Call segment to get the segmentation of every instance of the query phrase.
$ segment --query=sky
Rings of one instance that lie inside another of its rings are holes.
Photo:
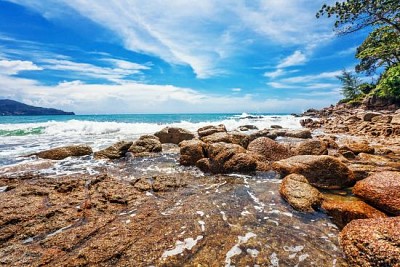
[[[354,56],[356,49],[366,36],[365,31],[343,36],[335,35],[333,28],[334,20],[326,18],[316,19],[315,14],[323,4],[334,1],[306,0],[206,0],[197,1],[177,0],[58,0],[50,1],[28,0],[0,0],[0,98],[7,98],[38,106],[57,108],[81,114],[179,113],[252,112],[286,113],[301,112],[309,108],[320,108],[334,104],[340,99],[340,83],[336,77],[343,69],[352,70],[357,63]]]

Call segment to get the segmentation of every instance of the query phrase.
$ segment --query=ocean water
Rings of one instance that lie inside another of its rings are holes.
[[[134,140],[145,134],[152,134],[167,126],[181,127],[194,132],[199,128],[208,125],[224,124],[229,131],[234,130],[243,125],[254,125],[261,129],[268,128],[272,125],[279,125],[285,128],[294,129],[300,128],[299,118],[286,114],[244,114],[146,114],[124,115],[86,115],[64,116],[8,116],[0,117],[0,167],[32,160],[26,155],[51,148],[67,145],[80,144],[90,145],[95,152],[121,140]]]

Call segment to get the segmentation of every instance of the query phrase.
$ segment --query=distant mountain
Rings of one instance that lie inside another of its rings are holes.
[[[39,115],[75,115],[74,112],[64,112],[64,111],[51,108],[45,108],[32,106],[12,100],[6,99],[0,99],[0,116],[16,116]]]

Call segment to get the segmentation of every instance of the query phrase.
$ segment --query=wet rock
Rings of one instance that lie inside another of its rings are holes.
[[[212,173],[225,173],[229,171],[225,169],[225,163],[231,159],[234,155],[242,153],[246,153],[246,151],[242,146],[234,144],[219,142],[221,143],[214,143],[209,145],[207,149],[207,153],[209,157],[210,161],[210,169]]]
[[[94,153],[94,157],[98,159],[106,159],[104,158],[113,159],[118,159],[124,157],[133,143],[134,142],[124,141],[120,141],[105,149],[98,151]]]
[[[160,141],[159,142],[159,138],[153,135],[144,135],[146,136],[141,136],[138,140],[133,143],[128,150],[128,152],[135,154],[147,152],[153,153],[151,152],[161,152],[162,150],[162,145]]]
[[[373,206],[388,213],[396,215],[400,215],[400,172],[393,172],[385,171],[383,172],[375,173],[371,175],[365,179],[357,182],[353,188],[353,192],[354,194]]]
[[[346,187],[353,182],[354,175],[348,168],[348,167],[339,160],[331,156],[300,155],[281,160],[273,163],[272,167],[283,176],[293,173],[296,173],[305,176],[310,184],[318,188],[333,189],[338,189]]]
[[[248,147],[248,151],[259,154],[263,156],[265,160],[272,161],[284,159],[289,157],[292,155],[289,149],[286,147],[269,138],[265,137],[261,137],[254,140],[250,143]]]
[[[350,265],[362,267],[367,266],[400,266],[400,217],[396,217],[392,218],[386,218],[368,219],[354,220],[347,225],[339,235],[339,241]]]
[[[273,140],[277,138],[278,135],[270,130],[265,129],[256,132],[249,135],[249,140],[250,142],[260,137],[265,137],[269,138]]]
[[[225,172],[229,173],[232,172],[247,173],[254,172],[256,171],[257,163],[257,162],[250,154],[244,153],[239,153],[234,155],[231,158],[223,164],[224,173]]]
[[[332,219],[333,222],[340,228],[342,228],[351,221],[357,219],[380,218],[387,217],[386,214],[376,209],[362,201],[358,200],[347,200],[345,197],[340,199],[327,199],[322,202],[322,207]]]
[[[197,161],[205,157],[205,148],[206,144],[200,140],[196,139],[195,139],[183,141],[179,144],[180,148],[180,164],[186,166],[195,165]]]
[[[73,146],[68,146],[56,148],[48,150],[33,154],[31,155],[36,155],[37,157],[45,159],[60,160],[73,156],[77,157],[80,156],[90,155],[93,153],[92,148],[86,145],[75,145]]]
[[[212,125],[206,126],[198,129],[197,132],[200,138],[201,137],[207,136],[218,132],[227,132],[225,125],[221,124],[216,126]]]
[[[279,125],[271,125],[270,128],[275,129],[282,129],[283,127]]]
[[[324,155],[328,154],[327,146],[325,142],[318,140],[308,140],[302,142],[297,145],[293,151],[295,155]]]
[[[158,137],[161,143],[169,143],[178,144],[183,141],[186,140],[190,140],[196,137],[195,136],[195,135],[189,131],[181,128],[171,127],[166,127],[160,131],[155,133],[154,135]]]
[[[307,129],[302,129],[304,130],[291,130],[287,131],[285,135],[286,137],[290,137],[304,139],[312,138],[311,133],[311,131]]]
[[[134,187],[139,190],[143,191],[147,191],[152,190],[156,192],[162,192],[169,191],[176,188],[181,187],[183,187],[187,185],[187,177],[184,176],[186,175],[156,175],[158,176],[147,177],[143,177],[139,179],[134,183]]]
[[[304,176],[297,174],[290,174],[283,179],[280,187],[279,191],[282,197],[295,209],[302,212],[314,212],[320,205],[322,200],[322,196],[320,192],[315,188],[309,184],[307,180]]]
[[[240,131],[258,130],[258,127],[254,125],[243,125],[238,128]]]
[[[372,118],[377,117],[375,116],[379,116],[381,115],[380,113],[368,112],[369,113],[365,113],[362,118],[364,122],[365,121],[371,122]]]

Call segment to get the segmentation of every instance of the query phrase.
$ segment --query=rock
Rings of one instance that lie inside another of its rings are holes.
[[[169,143],[178,144],[183,141],[186,140],[190,140],[196,137],[195,136],[195,135],[189,131],[181,128],[171,127],[165,127],[165,128],[158,132],[154,134],[154,135],[158,137],[161,143]]]
[[[391,122],[391,124],[400,124],[400,114],[397,114],[393,115]]]
[[[206,144],[200,140],[196,139],[195,139],[183,141],[179,144],[180,148],[180,164],[186,166],[195,165],[197,161],[205,157],[205,146]]]
[[[219,142],[221,143],[213,143],[208,146],[207,151],[210,161],[210,171],[213,173],[225,173],[229,171],[225,169],[225,163],[230,160],[233,156],[237,154],[246,153],[246,151],[242,146],[234,144]],[[232,167],[232,164],[228,165]]]
[[[387,165],[387,164],[392,161],[390,159],[383,156],[377,155],[373,155],[364,153],[360,153],[358,156],[359,159],[367,162],[371,164],[371,163],[377,165]]]
[[[293,173],[296,173],[305,176],[310,184],[318,188],[329,189],[338,189],[346,187],[353,182],[354,176],[352,172],[347,167],[347,166],[337,159],[331,156],[299,155],[278,161],[273,163],[272,167],[283,176]]]
[[[324,155],[328,154],[327,146],[325,142],[318,140],[308,140],[302,142],[297,145],[293,151],[295,155]]]
[[[245,148],[248,146],[249,140],[248,136],[244,134],[237,132],[233,132],[229,133],[225,132],[218,132],[213,134],[202,137],[201,140],[206,143],[217,143],[222,142],[236,144],[240,145]]]
[[[273,132],[269,131],[271,130],[264,129],[256,132],[249,135],[249,140],[250,142],[260,137],[265,137],[269,138],[273,140],[277,138],[277,134]]]
[[[153,135],[144,135],[146,136],[141,136],[138,140],[133,143],[128,150],[128,152],[135,154],[147,152],[161,152],[162,150],[162,145],[160,141],[159,142],[159,138]]]
[[[321,207],[325,210],[335,224],[341,229],[347,224],[351,221],[357,219],[380,218],[387,217],[386,214],[374,208],[362,201],[358,200],[346,200],[346,198],[332,200],[330,199],[324,200]]]
[[[72,146],[68,146],[56,148],[48,150],[33,154],[31,155],[36,155],[37,157],[45,159],[60,160],[64,159],[68,157],[74,156],[78,157],[79,156],[91,155],[93,153],[92,148],[86,145],[74,145]]]
[[[372,117],[371,122],[376,123],[390,123],[392,119],[392,116],[386,115],[380,115]]]
[[[111,159],[117,159],[125,156],[129,149],[133,143],[133,142],[124,141],[120,141],[105,149],[98,151],[94,153],[94,157],[98,159],[102,159],[106,158]]]
[[[400,217],[396,217],[392,218],[387,218],[365,219],[355,220],[349,223],[342,231],[339,236],[339,242],[345,254],[350,266],[368,267],[379,266],[400,266]]]
[[[373,147],[369,146],[369,144],[365,142],[351,142],[346,144],[346,147],[356,155],[362,153],[374,154],[375,150]],[[339,149],[340,151],[340,148]]]
[[[372,119],[373,118],[377,116],[378,116],[382,115],[379,113],[367,112],[369,113],[365,113],[362,118],[364,122],[365,121],[369,121],[369,123]]]
[[[202,171],[206,173],[211,173],[211,163],[209,158],[203,158],[199,160],[196,163],[196,167],[200,169]]]
[[[371,175],[363,180],[357,182],[353,188],[353,192],[354,194],[373,206],[388,213],[396,215],[400,215],[400,172],[383,171],[383,172],[375,173]]]
[[[227,132],[225,125],[221,124],[217,126],[215,126],[211,125],[203,127],[198,129],[197,132],[200,138],[201,137],[207,136],[218,132]]]
[[[176,188],[186,186],[187,184],[185,175],[156,175],[158,176],[148,177],[143,177],[139,179],[134,183],[134,187],[139,190],[142,191],[147,191],[152,190],[156,192],[162,192],[169,191]]]
[[[309,184],[307,180],[304,176],[297,174],[290,174],[284,178],[280,186],[280,190],[279,191],[282,197],[295,209],[302,212],[314,212],[320,205],[322,200],[322,196],[320,192],[315,188]]]
[[[312,138],[311,133],[311,131],[307,129],[303,129],[305,130],[291,130],[286,132],[285,136],[288,137],[298,138],[305,139]]]
[[[283,127],[279,125],[271,125],[270,128],[275,129],[282,129]]]
[[[239,153],[234,155],[231,158],[223,164],[223,165],[224,172],[231,173],[229,172],[234,172],[247,173],[256,171],[257,166],[257,162],[250,154],[244,153]]]
[[[240,126],[239,129],[241,131],[257,130],[258,130],[258,127],[254,125],[242,125],[244,126]]]
[[[355,159],[356,157],[356,155],[347,147],[342,147],[339,149],[339,153],[344,157],[347,159]]]
[[[263,156],[265,160],[272,161],[280,160],[283,159],[287,158],[291,156],[291,153],[289,149],[273,140],[266,137],[261,137],[254,140],[250,143],[248,147],[248,151],[259,154]]]
[[[241,146],[247,149],[248,146],[250,141],[249,140],[249,136],[245,134],[239,132],[233,131],[234,132],[230,132],[231,139],[231,143],[240,145]]]

